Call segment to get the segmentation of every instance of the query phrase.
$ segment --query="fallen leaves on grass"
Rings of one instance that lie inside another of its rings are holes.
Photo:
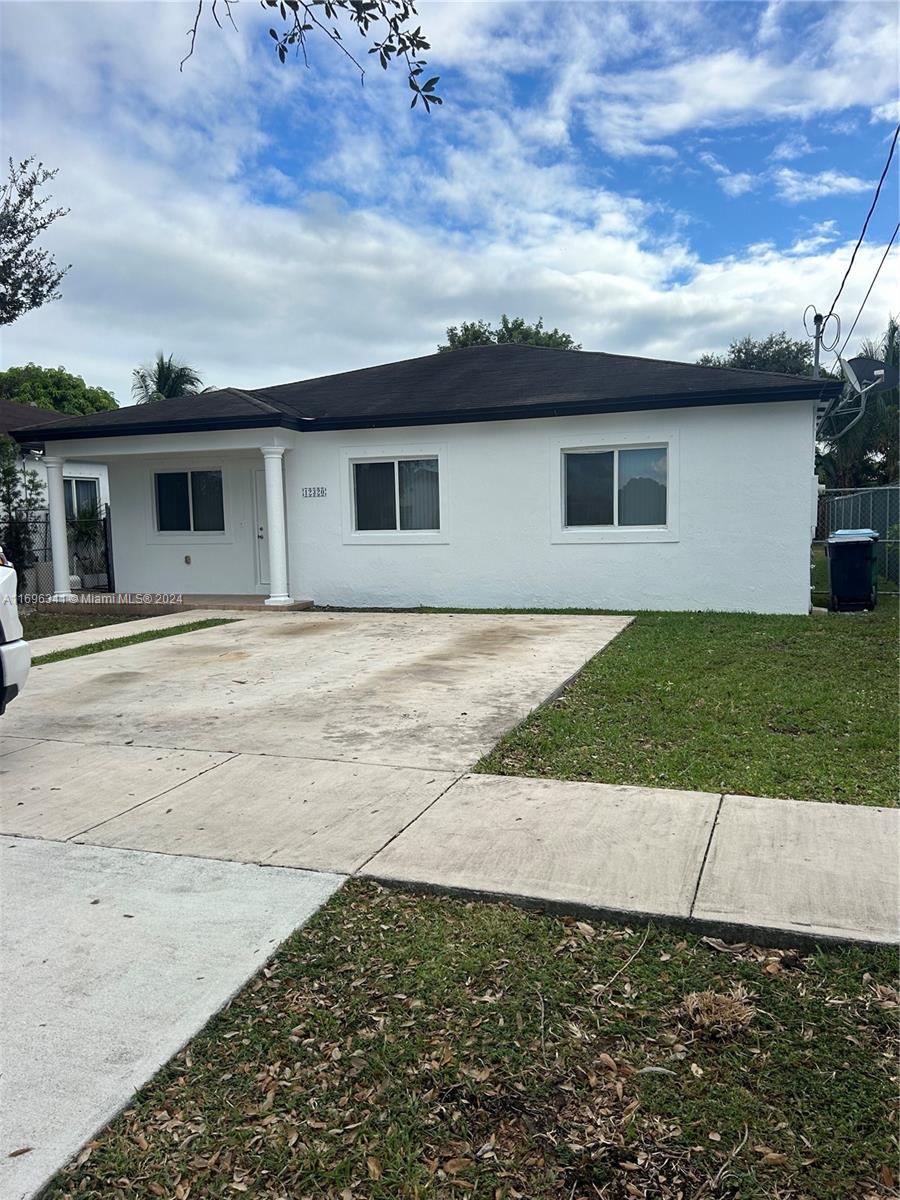
[[[66,1169],[49,1194],[79,1200],[216,1200],[243,1193],[260,1200],[732,1200],[735,1196],[787,1200],[848,1200],[886,1194],[881,1164],[890,1160],[889,1139],[874,1132],[892,1090],[887,1036],[895,1000],[883,955],[858,950],[810,960],[746,944],[705,944],[650,928],[632,929],[526,913],[504,906],[408,896],[353,882],[278,951],[277,956],[93,1144],[89,1158]],[[833,1132],[843,1121],[870,1133],[836,1149]]]

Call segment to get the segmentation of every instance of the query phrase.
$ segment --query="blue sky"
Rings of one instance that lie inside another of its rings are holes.
[[[429,116],[412,110],[402,71],[383,73],[371,63],[364,88],[331,45],[311,46],[311,67],[274,61],[265,13],[250,0],[236,7],[238,33],[202,24],[195,55],[179,73],[192,3],[32,3],[2,0],[3,155],[35,155],[59,170],[54,197],[72,210],[47,239],[60,259],[73,264],[61,301],[26,316],[2,334],[2,363],[62,364],[128,401],[131,368],[161,348],[192,361],[214,385],[258,386],[430,352],[450,323],[509,312],[565,328],[588,348],[690,360],[739,336],[785,329],[799,337],[805,304],[829,305],[858,233],[898,118],[897,10],[889,3],[422,3],[419,10],[445,106]],[[896,162],[839,309],[850,325],[898,215]],[[857,334],[876,334],[900,295],[899,252],[887,264]]]

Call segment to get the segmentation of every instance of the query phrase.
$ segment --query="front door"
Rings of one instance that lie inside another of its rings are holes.
[[[256,572],[257,584],[261,587],[268,588],[270,583],[266,515],[267,511],[266,498],[265,473],[264,469],[255,469],[254,474],[254,496],[256,559]]]

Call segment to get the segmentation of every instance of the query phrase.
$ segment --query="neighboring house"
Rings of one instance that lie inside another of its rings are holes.
[[[109,488],[106,464],[71,460],[66,462],[63,481],[66,515],[71,518],[76,512],[92,506],[102,507],[109,504]],[[9,434],[14,430],[25,430],[38,424],[45,425],[49,422],[68,419],[66,415],[33,406],[27,406],[0,399],[0,435]],[[40,457],[26,454],[24,458],[24,465],[35,472],[46,489],[46,470]]]
[[[809,609],[815,412],[841,390],[839,382],[596,353],[500,345],[470,348],[252,391],[233,388],[56,422],[16,434],[22,444],[42,442],[51,479],[51,520],[64,527],[56,478],[66,478],[70,459],[104,462],[108,465],[117,590],[150,593],[261,595],[273,606],[307,598],[321,605],[372,606],[589,607],[620,609],[707,609],[802,613]],[[55,591],[68,591],[62,574]]]

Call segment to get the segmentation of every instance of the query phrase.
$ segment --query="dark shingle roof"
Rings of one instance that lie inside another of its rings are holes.
[[[839,382],[772,373],[703,366],[595,352],[554,350],[521,345],[503,345],[463,349],[251,391],[230,388],[66,421],[46,429],[46,438],[135,434],[279,425],[304,430],[442,423],[769,401],[830,398],[840,390]]]
[[[36,425],[44,425],[66,419],[64,415],[48,409],[29,405],[24,405],[0,398],[0,434],[7,434],[14,430],[21,430]]]

